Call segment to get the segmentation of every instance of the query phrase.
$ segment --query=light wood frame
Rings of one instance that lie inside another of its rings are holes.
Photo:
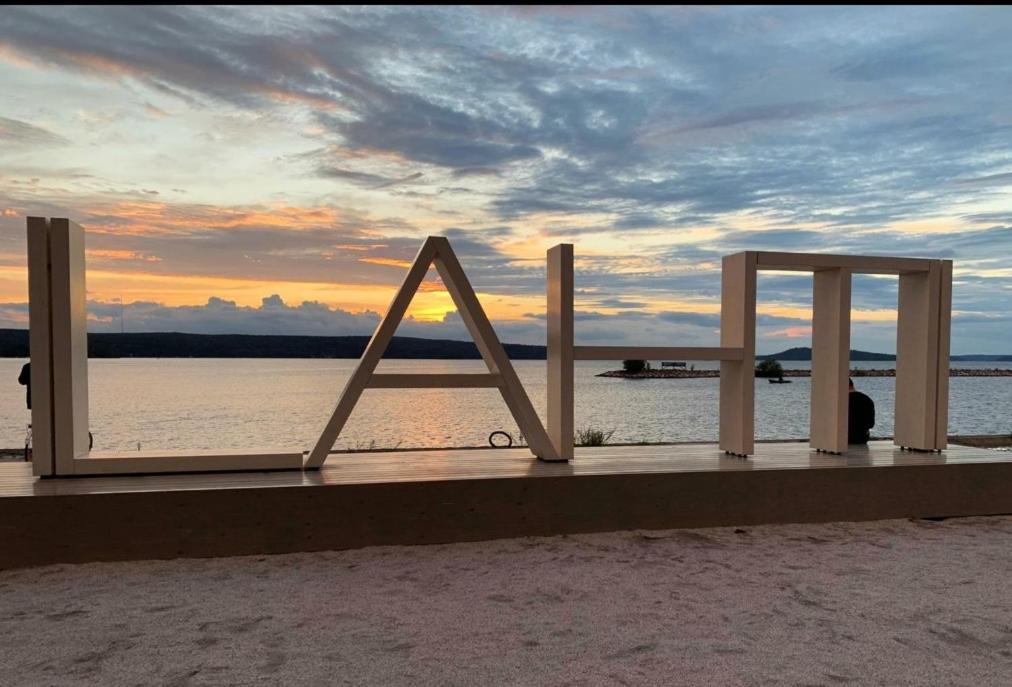
[[[29,355],[31,363],[31,399],[32,453],[33,474],[37,476],[49,476],[56,473],[53,431],[52,342],[51,289],[49,243],[49,221],[40,217],[27,217],[27,248],[29,291]]]
[[[33,473],[38,476],[68,476],[184,472],[301,469],[303,457],[300,450],[271,449],[234,451],[108,452],[89,451],[88,367],[84,231],[79,225],[64,218],[28,217],[27,222],[29,288],[29,307],[33,448]]]
[[[562,460],[552,443],[474,291],[449,242],[445,237],[429,236],[423,243],[385,315],[377,327],[353,373],[345,385],[334,410],[304,464],[305,469],[317,469],[322,466],[364,390],[368,388],[498,388],[534,456],[546,461]],[[375,370],[429,268],[434,264],[488,369],[488,374],[376,374]]]
[[[719,421],[718,444],[725,452],[742,456],[754,453],[754,417],[756,293],[755,257],[747,254],[725,256],[722,260],[721,289],[720,341],[722,345],[740,348],[742,352],[741,359],[720,362]]]
[[[949,354],[951,318],[952,260],[748,251],[724,257],[722,268],[721,342],[742,344],[744,353],[741,363],[722,363],[720,384],[721,424],[720,448],[731,454],[746,455],[754,453],[755,277],[759,270],[786,271],[813,272],[813,307],[811,413],[811,447],[821,451],[843,454],[847,449],[851,274],[899,274],[897,337],[897,359],[894,442],[903,448],[937,452],[947,446]]]
[[[900,279],[898,312],[895,443],[904,448],[935,451],[946,447],[952,264],[949,260],[749,251],[723,257],[722,264],[720,347],[577,346],[574,342],[573,244],[558,244],[547,251],[547,288],[548,430],[556,450],[564,459],[572,459],[574,438],[574,360],[608,360],[678,358],[688,360],[715,360],[720,362],[719,447],[727,453],[744,457],[754,453],[756,290],[758,270],[808,271],[813,273],[813,313],[810,445],[821,452],[842,453],[847,450],[851,285],[852,273],[897,274]]]
[[[572,459],[574,452],[574,362],[578,360],[608,360],[673,358],[699,361],[708,360],[721,361],[722,369],[725,364],[740,364],[746,352],[741,343],[723,341],[721,347],[596,346],[579,346],[574,344],[574,252],[572,244],[559,244],[547,250],[547,310],[548,426],[549,435],[557,453],[564,460]]]

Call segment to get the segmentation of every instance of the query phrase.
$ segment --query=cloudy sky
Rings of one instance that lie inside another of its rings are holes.
[[[449,236],[504,341],[544,341],[544,253],[555,242],[576,244],[578,342],[696,345],[718,342],[719,256],[745,249],[911,255],[955,259],[953,352],[1012,352],[1012,10],[1008,8],[126,8],[7,7],[0,23],[0,326],[26,326],[25,215],[69,216],[87,228],[91,330],[137,331],[369,334],[425,234]],[[811,276],[771,274],[760,278],[760,351],[809,344]],[[855,279],[853,345],[891,352],[895,335],[896,278]],[[450,301],[435,279],[425,285],[401,334],[465,338]]]

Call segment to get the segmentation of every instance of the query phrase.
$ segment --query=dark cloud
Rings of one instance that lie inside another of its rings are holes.
[[[667,322],[681,324],[686,324],[699,327],[714,328],[719,328],[720,324],[720,318],[719,314],[696,313],[682,312],[666,312],[657,316]]]
[[[839,111],[825,103],[813,102],[800,102],[796,103],[783,103],[755,106],[737,109],[719,116],[692,122],[658,134],[660,136],[675,136],[688,133],[713,129],[718,129],[762,122],[783,122],[798,119],[807,118],[830,111]]]
[[[727,8],[706,13],[615,8],[587,13],[574,25],[550,13],[533,16],[469,8],[273,8],[245,17],[221,8],[19,8],[5,11],[2,42],[21,56],[71,69],[128,79],[198,100],[222,100],[249,109],[294,102],[309,107],[336,144],[365,155],[377,153],[448,170],[454,178],[500,175],[515,181],[491,201],[491,209],[510,219],[537,212],[580,213],[590,210],[620,214],[616,229],[644,229],[641,218],[660,213],[672,219],[688,213],[708,222],[723,214],[751,210],[807,221],[835,217],[849,223],[887,222],[975,197],[977,187],[1002,183],[1008,167],[1008,125],[989,115],[999,103],[1012,55],[1001,29],[1000,9],[837,9]],[[319,173],[374,188],[397,185],[406,177],[330,164]],[[865,40],[853,40],[850,28],[865,22],[903,27]],[[983,184],[949,183],[963,179],[992,180]]]
[[[376,313],[353,314],[315,302],[305,302],[296,306],[287,306],[278,295],[264,297],[259,307],[239,306],[233,301],[212,297],[202,306],[168,306],[151,302],[135,302],[126,304],[95,302],[89,303],[90,331],[120,331],[122,314],[125,331],[156,331],[213,334],[235,333],[337,335],[356,335],[370,332],[380,320]]]
[[[965,219],[976,224],[982,224],[986,225],[999,224],[1007,226],[1012,226],[1012,211],[1001,211],[997,212],[989,212],[969,214],[964,216]]]
[[[927,77],[949,70],[964,60],[961,56],[946,50],[940,46],[916,42],[904,41],[899,44],[875,49],[870,54],[859,57],[848,63],[835,68],[833,72],[850,79],[869,81],[877,81],[895,79],[915,79]]]
[[[657,215],[648,213],[631,213],[623,216],[619,220],[615,221],[612,228],[618,230],[654,228],[665,224],[665,220],[661,217]],[[608,229],[602,228],[602,232]]]
[[[315,169],[318,175],[325,178],[334,178],[347,180],[358,185],[376,189],[381,189],[418,180],[422,177],[424,173],[418,172],[397,178],[388,177],[376,174],[361,172],[330,166],[322,166]]]
[[[68,140],[41,127],[17,120],[0,117],[0,139],[5,145],[41,147],[68,144]]]
[[[993,174],[971,179],[960,180],[956,183],[975,185],[984,185],[1005,186],[1012,185],[1012,172]]]
[[[359,148],[395,151],[406,159],[451,168],[501,164],[540,157],[540,150],[534,146],[494,140],[495,136],[484,135],[471,119],[465,115],[419,102],[401,102],[387,110],[366,111],[362,120],[349,123],[341,123],[335,127],[348,142]],[[415,129],[416,117],[420,117],[427,126],[422,132]]]
[[[451,174],[454,178],[475,177],[473,176],[486,177],[502,177],[502,172],[498,168],[492,167],[463,167],[452,170]]]

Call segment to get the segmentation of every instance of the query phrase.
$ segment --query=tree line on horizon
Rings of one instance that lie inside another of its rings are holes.
[[[201,358],[356,358],[361,357],[370,336],[253,335],[247,334],[199,334],[164,332],[146,333],[88,333],[89,358],[141,357],[162,358],[182,357]],[[479,359],[480,355],[473,341],[394,337],[386,354],[388,358],[447,359]],[[28,358],[28,329],[0,329],[0,358]],[[504,347],[511,359],[519,360],[543,360],[546,356],[546,346],[505,343]],[[806,361],[811,359],[811,349],[807,347],[794,347],[778,353],[757,355],[756,360]],[[853,361],[893,361],[896,355],[852,350],[849,357]],[[1012,361],[1012,355],[953,355],[952,359],[958,361]]]

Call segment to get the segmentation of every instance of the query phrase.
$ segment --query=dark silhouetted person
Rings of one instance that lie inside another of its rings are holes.
[[[19,375],[18,382],[22,385],[26,386],[26,405],[29,410],[31,409],[31,381],[30,362],[24,365]]]
[[[870,397],[856,390],[852,379],[849,379],[848,442],[852,444],[866,444],[869,439],[869,430],[875,425],[875,408],[874,403]]]

